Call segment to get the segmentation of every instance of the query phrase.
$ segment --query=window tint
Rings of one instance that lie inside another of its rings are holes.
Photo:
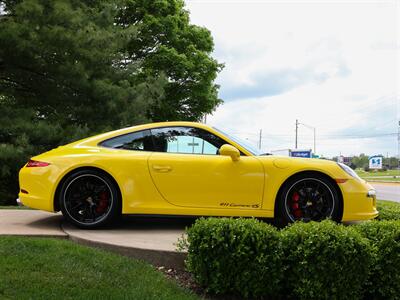
[[[141,151],[153,151],[153,144],[150,132],[150,130],[145,130],[143,131],[135,132],[123,135],[109,139],[100,143],[100,146],[111,148],[120,149],[134,150]]]
[[[150,129],[153,136],[155,150],[153,151],[162,152],[178,153],[197,154],[208,154],[217,155],[220,147],[227,143],[220,138],[202,129],[189,127],[168,127],[164,128]]]

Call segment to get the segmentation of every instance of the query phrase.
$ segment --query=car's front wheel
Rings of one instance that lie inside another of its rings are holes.
[[[59,195],[60,207],[64,217],[72,223],[82,228],[93,228],[102,226],[111,222],[118,215],[120,202],[119,193],[113,181],[105,174],[96,170],[81,170],[69,176],[63,183]]]
[[[324,219],[330,218],[335,221],[340,221],[342,208],[338,192],[332,182],[323,176],[315,174],[302,174],[292,178],[285,183],[280,192],[277,200],[276,219],[278,224],[283,225],[297,221],[320,221]]]

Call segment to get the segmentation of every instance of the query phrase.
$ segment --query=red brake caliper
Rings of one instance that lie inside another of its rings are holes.
[[[292,196],[292,206],[293,212],[295,217],[298,218],[302,217],[302,213],[300,209],[299,210],[299,205],[298,203],[300,196],[297,192],[294,192]]]
[[[102,193],[101,191],[99,203],[97,207],[96,208],[96,213],[100,214],[104,213],[108,206],[108,197],[107,192],[103,191]]]

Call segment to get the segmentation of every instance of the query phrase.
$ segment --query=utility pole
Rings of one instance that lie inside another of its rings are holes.
[[[295,149],[297,149],[298,143],[298,127],[299,123],[297,118],[296,120],[296,124],[295,133]]]
[[[302,125],[308,128],[313,130],[313,147],[314,145],[313,149],[315,155],[316,153],[316,127],[311,126],[303,123],[300,123],[296,118],[296,134],[295,143],[295,147],[297,150],[298,140],[298,126],[301,125]]]
[[[315,127],[313,128],[314,134],[314,154],[316,154],[316,128]]]
[[[259,136],[259,149],[261,149],[262,141],[262,129],[260,129]]]
[[[400,119],[398,122],[398,170],[400,170]]]

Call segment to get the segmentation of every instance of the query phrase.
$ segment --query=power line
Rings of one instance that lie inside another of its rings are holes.
[[[399,133],[395,132],[391,132],[393,133],[381,133],[369,135],[349,134],[319,134],[318,136],[319,140],[321,138],[370,138],[380,137],[395,136]],[[263,139],[269,137],[290,137],[293,135],[287,134],[263,134],[262,137]],[[259,137],[259,134],[239,132],[230,132],[233,134],[251,136],[255,136]]]

